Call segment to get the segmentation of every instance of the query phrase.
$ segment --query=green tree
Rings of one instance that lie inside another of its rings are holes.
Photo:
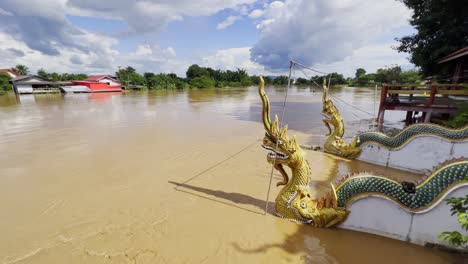
[[[146,80],[142,75],[138,74],[134,68],[130,66],[127,67],[119,70],[116,74],[118,78],[122,84],[128,87],[130,85],[144,85],[146,84]]]
[[[400,81],[403,83],[414,83],[414,84],[423,82],[422,81],[422,79],[421,72],[418,70],[409,70],[405,71],[402,71],[400,75]]]
[[[327,81],[330,80],[330,84],[333,85],[341,84],[345,84],[347,83],[346,80],[343,75],[335,72],[330,74],[326,75]]]
[[[306,85],[310,84],[310,81],[304,78],[300,77],[296,79],[296,84],[301,85]]]
[[[468,45],[468,5],[466,1],[456,0],[401,0],[407,7],[414,12],[409,22],[417,31],[417,33],[397,39],[400,43],[396,49],[400,52],[410,53],[410,61],[421,68],[422,72],[425,76],[434,75],[441,73],[441,67],[437,62],[446,55]]]
[[[401,76],[400,76],[402,72],[401,67],[396,65],[392,65],[394,66],[387,66],[383,69],[378,69],[376,74],[375,81],[379,82],[380,83],[397,83],[401,82]]]
[[[37,75],[43,78],[48,79],[48,73],[42,68],[37,71]]]
[[[191,86],[197,88],[208,88],[215,87],[215,82],[211,77],[204,75],[202,76],[196,77],[191,79],[189,83],[190,85]]]
[[[197,77],[206,76],[210,76],[210,71],[209,71],[205,68],[201,67],[196,64],[192,64],[187,70],[186,75],[188,79],[192,79]]]
[[[274,80],[273,78],[273,84],[276,85],[287,85],[288,83],[288,77],[283,75],[279,75],[281,76],[277,76]]]
[[[445,200],[447,204],[451,206],[451,215],[456,215],[459,222],[463,230],[468,231],[468,194],[464,197],[455,197],[449,198]],[[463,246],[468,245],[468,236],[464,235],[457,231],[447,231],[439,234],[439,238],[441,238],[447,241],[451,244],[457,246]]]
[[[356,70],[355,77],[356,79],[360,79],[358,78],[360,77],[366,74],[366,73],[365,69],[361,68],[359,68]]]
[[[369,74],[365,74],[359,77],[355,82],[359,86],[369,86],[374,83],[376,78],[376,74],[371,73]]]
[[[10,83],[11,78],[10,75],[4,72],[1,72],[0,75],[0,93],[3,93],[12,89],[12,87]]]
[[[28,75],[29,73],[29,68],[27,66],[23,65],[17,65],[11,70],[19,74],[20,75]]]

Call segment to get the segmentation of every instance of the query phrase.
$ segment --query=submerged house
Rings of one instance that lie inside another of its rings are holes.
[[[72,81],[72,84],[68,86],[62,86],[62,91],[69,93],[78,93],[82,92],[86,93],[101,92],[118,92],[122,91],[122,87],[120,82],[114,78],[108,75],[98,75],[94,76],[91,76],[86,79],[78,81]]]
[[[55,82],[51,81],[39,76],[35,75],[26,75],[22,76],[17,76],[11,80],[15,93],[20,94],[42,93],[59,92],[62,85],[72,84],[70,82]]]

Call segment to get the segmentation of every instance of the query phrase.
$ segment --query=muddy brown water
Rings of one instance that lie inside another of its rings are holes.
[[[256,87],[246,89],[215,89],[180,91],[134,92],[114,94],[96,94],[3,95],[0,99],[0,263],[8,264],[15,263],[450,263],[455,261],[451,255],[431,249],[373,235],[340,229],[318,229],[274,217],[271,202],[266,216],[264,211],[271,168],[259,141],[264,133],[260,118],[261,107]],[[301,143],[320,144],[326,131],[320,119],[321,95],[312,88],[291,88],[284,121],[290,125],[289,135],[296,134]],[[420,177],[355,161],[350,162],[321,153],[308,151],[308,158],[312,168],[312,187],[317,197],[328,190],[328,183],[338,175],[362,171],[370,171],[394,177],[414,179]],[[333,90],[335,96],[368,112],[373,113],[374,93],[372,89],[347,89]],[[341,104],[349,136],[358,131],[367,129],[372,117],[363,113],[354,113]],[[274,111],[281,111],[283,91],[281,87],[267,89]],[[278,190],[273,184],[269,200],[274,200]],[[398,125],[400,117],[389,117],[390,125]],[[281,177],[275,174],[273,182]]]

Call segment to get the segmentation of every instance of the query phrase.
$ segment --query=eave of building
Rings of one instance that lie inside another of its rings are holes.
[[[443,58],[438,62],[439,64],[453,60],[464,56],[468,55],[468,46],[467,46],[452,53]]]

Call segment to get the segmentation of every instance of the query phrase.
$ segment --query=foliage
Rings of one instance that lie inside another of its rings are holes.
[[[257,85],[259,81],[258,77],[253,77],[249,76],[246,70],[242,69],[238,69],[234,71],[230,70],[223,71],[218,69],[217,70],[207,67],[201,67],[195,64],[189,67],[186,73],[187,79],[190,86],[198,88],[217,87],[233,87],[248,86],[256,83]]]
[[[366,73],[365,69],[361,68],[359,68],[356,70],[355,77],[357,79],[361,78],[360,77],[365,75]]]
[[[150,72],[146,72],[143,76],[144,76],[146,85],[148,89],[180,89],[185,88],[188,86],[186,82],[175,74],[171,73],[172,74],[155,74]]]
[[[467,125],[468,125],[468,105],[463,105],[455,116],[450,120],[445,123],[445,125],[446,125],[453,128],[461,128]]]
[[[280,75],[273,79],[272,84],[277,85],[287,85],[288,83],[288,77],[283,75]]]
[[[208,68],[204,68],[197,65],[198,64],[192,64],[188,69],[186,73],[186,75],[188,79],[192,79],[197,77],[206,76],[210,76],[210,71],[208,71]]]
[[[400,74],[400,79],[401,83],[414,83],[414,84],[423,82],[422,81],[422,76],[420,71],[418,70],[409,70],[405,71],[402,71]]]
[[[421,68],[423,74],[426,76],[434,75],[443,73],[441,66],[437,62],[445,56],[455,51],[468,45],[468,6],[465,1],[455,0],[401,0],[405,5],[414,12],[409,22],[417,31],[417,33],[397,39],[400,43],[396,49],[400,52],[410,53],[410,61]]]
[[[370,86],[376,83],[421,83],[422,79],[420,70],[411,70],[403,71],[400,66],[396,65],[391,65],[377,70],[376,73],[372,73],[366,74],[364,69],[360,68],[356,72],[356,76],[360,76],[348,81],[348,84],[352,86]]]
[[[358,86],[367,86],[375,82],[377,74],[371,73],[373,74],[364,74],[360,76],[356,81],[355,79],[355,84],[356,82]]]
[[[130,84],[131,85],[137,85],[142,86],[146,84],[146,80],[142,75],[138,74],[134,68],[129,66],[127,67],[119,70],[116,74],[119,80],[124,86],[128,88]]]
[[[310,81],[304,78],[299,77],[298,79],[297,77],[296,84],[301,85],[306,85],[310,84]]]
[[[324,76],[315,76],[311,78],[310,83],[314,83],[314,82],[320,85],[322,85],[324,78],[328,84],[329,81],[331,85],[336,85],[345,84],[349,83],[347,81],[342,74],[340,74],[335,72]]]
[[[378,69],[376,73],[376,81],[380,83],[400,83],[401,79],[400,76],[402,72],[402,70],[400,66],[395,65],[389,67],[387,66],[383,69]]]
[[[468,231],[468,194],[464,197],[455,197],[449,198],[445,200],[447,204],[451,206],[451,215],[457,215],[457,218],[463,230]],[[463,246],[468,245],[468,236],[466,236],[457,231],[446,231],[441,233],[438,237],[443,239],[447,241],[451,244],[457,246]]]
[[[23,65],[17,65],[11,69],[13,71],[19,74],[20,75],[28,75],[29,73],[29,68],[27,66]]]
[[[190,83],[189,81],[190,86],[197,88],[206,88],[215,87],[215,82],[211,77],[207,76],[198,76],[200,77],[196,77],[190,80]]]
[[[6,73],[2,72],[0,72],[0,93],[3,93],[12,89],[12,87],[10,83],[9,83],[11,79],[10,75]]]
[[[53,72],[52,73],[48,73],[43,69],[42,68],[37,71],[37,75],[44,78],[48,80],[55,81],[64,81],[79,80],[83,80],[87,78],[89,77],[85,74],[75,74],[65,73],[61,74]]]

